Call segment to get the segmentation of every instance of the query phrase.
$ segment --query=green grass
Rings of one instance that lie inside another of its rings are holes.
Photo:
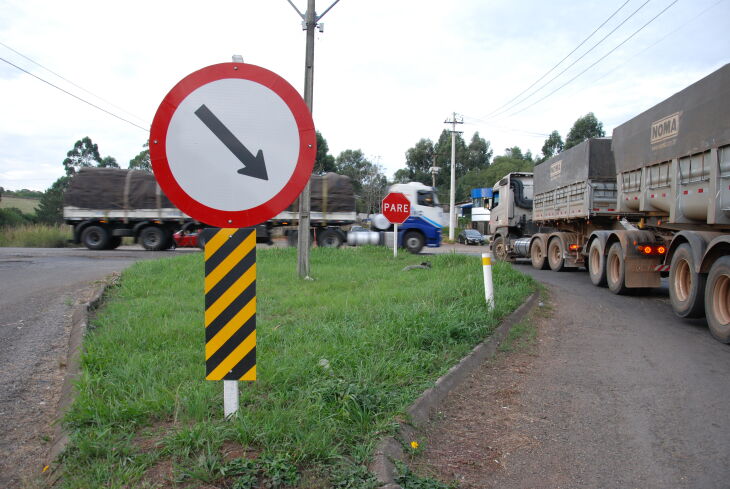
[[[0,208],[16,208],[20,209],[23,213],[28,214],[34,214],[39,201],[38,199],[25,198],[3,195],[0,201]]]
[[[71,226],[62,225],[26,224],[14,227],[6,227],[0,228],[0,247],[30,247],[53,248],[69,246],[68,240],[72,239]]]
[[[535,289],[533,281],[499,262],[494,267],[496,310],[486,310],[480,258],[449,254],[426,257],[402,254],[395,260],[387,248],[365,247],[336,249],[316,248],[311,251],[311,272],[315,281],[301,281],[296,274],[296,249],[259,249],[257,260],[257,382],[241,384],[240,413],[236,420],[222,420],[222,382],[204,381],[203,272],[202,254],[196,253],[168,260],[140,262],[126,271],[93,322],[85,341],[78,395],[65,421],[72,440],[61,460],[64,487],[157,487],[168,477],[185,487],[251,487],[259,482],[269,486],[374,488],[374,481],[363,468],[381,436],[392,432],[413,400],[484,338]],[[405,266],[429,260],[433,268],[402,271]]]

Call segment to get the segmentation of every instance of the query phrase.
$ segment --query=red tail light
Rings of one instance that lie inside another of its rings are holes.
[[[576,251],[580,249],[580,245],[576,244],[570,244],[569,246],[569,250],[572,251]]]

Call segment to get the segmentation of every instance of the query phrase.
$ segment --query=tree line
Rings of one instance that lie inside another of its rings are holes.
[[[448,202],[451,166],[451,131],[443,130],[436,142],[424,137],[405,152],[405,167],[396,171],[392,181],[388,180],[383,166],[368,159],[361,149],[346,149],[336,157],[330,154],[326,139],[317,131],[317,151],[314,168],[316,174],[332,172],[349,176],[352,180],[356,196],[357,211],[368,214],[378,212],[380,203],[390,184],[414,181],[435,185],[441,202]],[[511,172],[528,172],[533,170],[534,166],[567,149],[591,137],[605,137],[603,126],[592,112],[577,119],[564,140],[556,129],[545,140],[539,156],[535,156],[528,150],[524,152],[519,146],[506,148],[503,154],[495,156],[490,142],[475,131],[467,143],[460,132],[455,135],[455,149],[456,201],[463,201],[469,198],[471,188],[491,188],[500,178]],[[113,156],[102,157],[97,145],[87,136],[76,142],[63,161],[65,173],[42,194],[34,217],[25,217],[43,223],[63,223],[63,194],[71,177],[81,168],[88,167],[121,168]],[[149,143],[145,141],[140,152],[126,165],[130,169],[152,171],[149,150]]]

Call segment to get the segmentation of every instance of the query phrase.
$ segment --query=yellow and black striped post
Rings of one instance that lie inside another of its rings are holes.
[[[203,234],[205,241],[204,253],[205,257],[205,317],[206,339],[205,351],[207,380],[233,380],[256,381],[256,233],[255,228],[222,228],[220,229],[206,229]]]

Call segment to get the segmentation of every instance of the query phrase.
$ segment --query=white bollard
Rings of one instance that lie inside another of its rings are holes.
[[[237,414],[239,407],[239,383],[235,380],[224,380],[224,414],[225,418],[232,417]]]
[[[394,258],[397,258],[398,237],[398,225],[396,222],[394,225],[394,229],[393,240],[394,238],[393,254]]]
[[[482,260],[484,280],[486,302],[489,308],[494,309],[494,293],[493,286],[492,273],[491,252],[482,253]]]

